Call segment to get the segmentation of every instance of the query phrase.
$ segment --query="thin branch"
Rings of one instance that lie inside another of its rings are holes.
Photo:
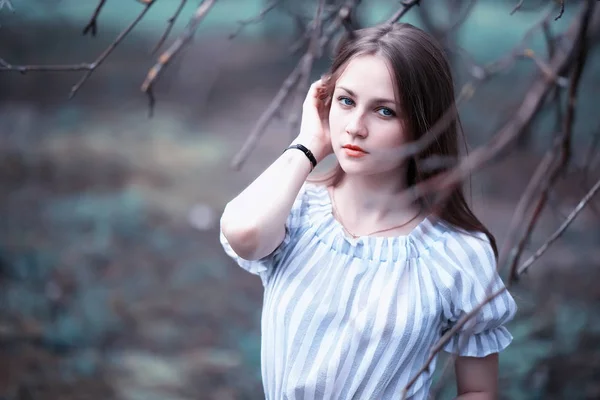
[[[559,19],[563,16],[565,8],[565,1],[563,0],[559,0],[560,5],[560,9],[559,14],[555,17],[555,21]]]
[[[552,152],[548,152],[542,159],[535,171],[518,203],[510,223],[503,248],[499,256],[499,266],[506,260],[510,260],[516,258],[516,247],[513,247],[513,239],[516,238],[517,232],[523,221],[526,213],[529,208],[533,198],[538,192],[551,165],[553,160]]]
[[[546,251],[564,232],[577,216],[585,207],[589,201],[593,198],[600,189],[600,180],[598,180],[592,188],[588,192],[557,230],[550,237],[533,255],[518,268],[517,273],[519,276],[525,273],[533,263],[543,255]]]
[[[477,4],[477,0],[470,0],[470,1],[463,12],[452,22],[445,28],[445,33],[449,33],[455,30],[465,22],[466,20],[471,14],[473,10],[475,5]]]
[[[12,65],[4,60],[0,59],[0,71],[11,71],[25,73],[33,71],[44,72],[79,71],[87,71],[84,75],[72,88],[69,95],[69,99],[72,99],[76,93],[91,75],[97,67],[101,65],[110,54],[122,41],[139,22],[145,15],[150,8],[155,2],[154,0],[139,0],[144,4],[144,8],[135,20],[123,31],[118,36],[93,63],[84,63],[68,65]]]
[[[403,0],[401,7],[385,22],[388,24],[393,24],[395,23],[403,17],[413,6],[418,5],[420,4],[420,0]]]
[[[568,80],[564,77],[560,76],[554,71],[551,68],[545,61],[536,56],[534,51],[530,49],[527,49],[523,52],[522,56],[533,60],[540,70],[548,79],[554,83],[559,87],[566,88],[568,84]],[[556,91],[560,91],[557,87]]]
[[[521,8],[524,2],[524,0],[520,0],[516,6],[514,7],[510,13],[510,15],[512,15]]]
[[[560,172],[564,166],[561,162],[556,162],[556,158],[554,158],[555,166],[551,170],[550,176],[543,180],[546,182],[536,204],[533,212],[529,219],[524,233],[515,248],[510,251],[509,266],[510,271],[508,285],[510,285],[519,279],[515,272],[518,262],[527,242],[528,242],[535,226],[547,202],[550,190],[555,184]],[[559,157],[557,154],[555,157]]]
[[[473,151],[462,159],[456,167],[414,186],[406,195],[411,198],[419,198],[435,192],[441,194],[438,202],[443,202],[446,196],[471,173],[490,161],[508,147],[521,134],[540,108],[547,94],[554,85],[543,75],[535,81],[526,95],[515,115],[497,132],[489,143]],[[569,48],[557,52],[549,64],[554,74],[558,75],[571,64],[575,48]],[[581,14],[564,34],[565,40],[575,40],[577,32],[581,26]]]
[[[97,32],[97,20],[100,13],[106,2],[106,0],[100,0],[90,20],[83,30],[83,35],[85,35],[89,32],[90,32],[92,36],[96,36]]]
[[[300,62],[301,68],[298,83],[295,93],[296,98],[300,101],[309,87],[310,81],[310,76],[315,59],[320,57],[320,49],[319,42],[321,34],[321,18],[323,11],[325,0],[319,0],[315,17],[313,21],[313,26],[311,38],[308,50],[302,58]],[[297,106],[290,115],[289,122],[290,130],[294,132],[300,119],[301,107]]]
[[[5,6],[10,10],[8,11],[14,12],[14,8],[10,0],[0,0],[0,9],[1,11],[4,7]]]
[[[494,292],[476,307],[457,321],[440,339],[432,349],[428,358],[422,367],[407,384],[403,391],[402,399],[405,399],[408,391],[422,373],[428,369],[430,364],[436,356],[444,347],[460,330],[466,323],[480,312],[483,307],[492,301],[498,296],[507,290],[506,286],[503,287]],[[573,221],[580,212],[584,209],[586,205],[600,189],[600,179],[580,202],[577,206],[569,215],[558,230],[550,237],[548,241],[537,250],[535,254],[522,265],[519,269],[519,275],[525,273],[530,266],[548,249],[551,244],[555,242]]]
[[[82,71],[89,70],[94,68],[94,63],[84,63],[68,65],[13,65],[9,63],[5,60],[0,58],[0,71],[7,71],[18,72],[23,74],[34,71],[39,72],[57,72],[78,71]]]
[[[257,23],[263,20],[267,14],[277,6],[282,0],[271,0],[270,2],[259,14],[252,18],[244,20],[238,21],[238,29],[228,37],[232,39],[239,35],[244,28],[249,25]]]
[[[399,156],[406,158],[422,153],[425,150],[438,139],[438,138],[456,118],[458,114],[458,105],[471,98],[475,93],[477,87],[484,79],[475,80],[464,85],[461,89],[454,105],[447,110],[443,114],[426,133],[421,136],[418,140],[408,143],[401,148]],[[393,149],[394,153],[398,153],[398,149]]]
[[[550,28],[550,24],[548,20],[544,20],[542,25],[542,29],[544,36],[548,52],[548,58],[552,58],[556,50],[555,40],[551,32]],[[562,101],[561,90],[557,86],[554,90],[553,97],[551,101],[554,102],[556,109],[556,124],[557,130],[563,123],[563,113],[561,105]]]
[[[483,307],[505,291],[507,290],[506,287],[503,287],[492,294],[476,307],[468,313],[464,315],[445,333],[431,350],[428,358],[420,369],[416,372],[412,378],[407,384],[403,390],[402,396],[402,400],[406,399],[408,391],[417,380],[421,374],[429,368],[429,366],[436,356],[444,347],[459,331],[471,318],[478,314]]]
[[[498,60],[490,63],[486,66],[482,67],[472,62],[471,73],[473,80],[465,84],[462,88],[456,101],[456,106],[447,110],[429,130],[417,140],[402,147],[401,155],[406,158],[419,154],[436,141],[438,137],[456,118],[458,105],[472,97],[479,86],[483,83],[490,80],[494,76],[505,71],[514,64],[515,59],[520,56],[525,56],[527,49],[523,49],[533,32],[542,26],[543,22],[550,18],[550,8],[545,14],[541,20],[528,29],[520,43],[509,53]],[[544,63],[544,67],[542,71],[548,80],[559,85],[564,85],[565,80],[553,69],[549,65]]]
[[[340,20],[349,38],[353,38],[355,34],[354,32],[356,28],[353,24],[351,20],[351,11],[347,8],[342,8],[339,12]]]
[[[85,82],[91,75],[96,68],[101,65],[108,56],[143,18],[150,8],[155,2],[155,0],[144,0],[146,1],[139,0],[144,6],[144,8],[135,20],[123,31],[119,35],[98,58],[91,66],[78,83],[73,86],[69,95],[69,99],[73,98],[76,93]]]
[[[240,168],[256,145],[258,140],[264,133],[268,124],[277,113],[283,102],[287,97],[292,89],[298,82],[302,74],[303,63],[301,61],[294,69],[286,79],[280,89],[259,119],[240,150],[233,158],[231,163],[231,167],[236,170]],[[351,10],[355,7],[359,0],[348,0],[345,5],[341,8],[337,19],[330,24],[328,28],[320,38],[318,44],[318,54],[322,54],[323,50],[328,44],[342,24],[341,19],[343,15],[342,10],[345,8]]]
[[[333,9],[329,6],[329,11],[324,18],[322,18],[321,23],[324,28],[324,32],[323,36],[328,37],[332,36],[336,32],[331,33],[331,26],[335,27],[334,32],[340,27],[335,23],[335,19],[343,17],[340,14],[344,8],[342,7],[338,9]],[[309,27],[309,29],[306,29],[300,37],[295,40],[289,49],[288,54],[295,54],[308,43],[309,45],[312,33],[312,28]]]
[[[584,184],[587,182],[590,171],[592,168],[592,163],[594,159],[595,154],[600,144],[600,127],[591,140],[591,144],[588,147],[588,151],[587,151],[582,164],[582,167],[584,170],[582,181]]]
[[[246,159],[257,143],[258,140],[265,130],[268,124],[277,112],[281,105],[288,95],[290,91],[300,78],[301,72],[301,63],[299,63],[286,79],[276,95],[259,118],[254,128],[249,135],[239,152],[234,157],[232,161],[232,168],[238,170]]]
[[[487,151],[486,147],[472,153],[464,159],[471,158],[471,162],[462,163],[449,174],[444,174],[441,180],[432,179],[429,181],[436,181],[437,186],[445,190],[444,185],[448,179],[457,179],[461,182],[460,175],[469,172],[486,161],[486,157],[499,151],[510,142],[510,138],[518,134],[519,129],[526,121],[531,112],[539,108],[539,102],[546,92],[538,80],[529,93],[512,123],[507,124],[499,133],[495,142],[490,145]],[[570,86],[570,107],[568,112],[570,116],[565,123],[565,132],[563,132],[562,153],[561,159],[568,159],[568,148],[571,133],[572,121],[574,114],[574,101],[580,75],[584,65],[587,48],[585,40],[590,18],[592,13],[595,1],[588,0],[582,10],[580,15],[568,30],[566,37],[572,36],[576,32],[574,40],[575,44],[574,49],[562,54],[557,54],[551,65],[558,71],[569,66],[570,54],[574,53],[578,55],[574,69],[572,82]],[[508,288],[504,286],[490,295],[473,310],[462,317],[453,326],[436,344],[433,348],[428,359],[416,374],[412,378],[404,389],[402,398],[404,399],[408,391],[418,378],[429,366],[435,357],[458,331],[487,304]],[[492,288],[493,280],[485,291],[489,292]]]
[[[509,285],[518,279],[517,268],[518,259],[524,248],[525,243],[529,238],[533,230],[535,224],[544,207],[547,200],[549,191],[556,181],[570,159],[571,153],[571,146],[573,125],[575,117],[575,104],[581,76],[587,59],[588,49],[588,27],[595,1],[591,0],[587,0],[589,5],[581,23],[574,47],[576,48],[577,56],[576,62],[572,73],[571,82],[569,86],[567,109],[564,124],[563,131],[560,138],[559,151],[557,152],[555,165],[550,169],[548,180],[540,197],[536,205],[533,215],[528,224],[525,235],[522,238],[516,250],[512,252],[513,258],[510,264]]]
[[[180,52],[184,45],[186,45],[192,38],[200,23],[214,4],[215,4],[216,0],[204,0],[198,7],[188,24],[185,30],[169,48],[159,56],[157,63],[150,69],[141,87],[142,91],[147,94],[149,101],[150,113],[152,114],[155,101],[153,93],[153,86],[166,66],[173,60],[174,56]]]
[[[174,14],[167,22],[167,27],[159,40],[152,51],[152,54],[156,54],[156,53],[162,46],[168,37],[174,25],[185,5],[188,0],[180,0],[179,5]]]

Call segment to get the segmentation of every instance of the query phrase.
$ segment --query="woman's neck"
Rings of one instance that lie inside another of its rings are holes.
[[[357,176],[345,175],[337,186],[331,190],[337,211],[343,219],[345,224],[357,228],[374,229],[401,223],[413,217],[419,210],[419,206],[408,200],[408,196],[402,196],[406,191],[407,187],[405,181],[399,178],[402,174],[395,173],[391,179],[385,179],[373,176]]]

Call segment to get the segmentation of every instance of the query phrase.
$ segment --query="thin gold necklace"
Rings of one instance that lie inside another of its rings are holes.
[[[354,239],[358,238],[362,236],[369,236],[374,234],[383,232],[391,230],[405,226],[414,221],[421,213],[423,208],[422,205],[416,215],[409,220],[399,225],[388,228],[383,229],[374,231],[364,235],[357,235],[352,232],[345,226],[343,222],[340,214],[336,206],[333,188],[331,191],[331,198],[332,202],[333,210],[339,221],[346,232],[351,235]]]

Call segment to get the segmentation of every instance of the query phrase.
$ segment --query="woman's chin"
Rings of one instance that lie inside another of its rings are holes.
[[[358,176],[365,175],[369,175],[372,171],[368,166],[361,163],[354,162],[346,160],[338,160],[341,168],[347,175],[354,175]]]

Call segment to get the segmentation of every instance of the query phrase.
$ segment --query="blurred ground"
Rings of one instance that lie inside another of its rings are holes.
[[[261,287],[260,280],[241,271],[224,255],[218,241],[217,220],[225,204],[276,157],[290,138],[281,121],[271,127],[242,171],[232,172],[227,165],[295,60],[285,55],[281,42],[244,43],[215,40],[200,42],[177,64],[158,89],[158,107],[153,118],[148,120],[145,99],[137,89],[149,64],[141,59],[151,45],[134,41],[96,73],[72,102],[64,101],[71,85],[80,77],[76,74],[1,76],[0,122],[0,399],[262,399],[259,364]],[[600,276],[600,200],[595,207],[583,212],[564,236],[538,263],[514,291],[520,307],[518,318],[509,325],[516,341],[502,356],[502,389],[506,399],[600,399],[600,288],[595,284]],[[478,174],[471,189],[475,209],[502,244],[513,210],[540,156],[521,151]],[[582,175],[574,171],[562,181],[557,193],[568,200],[552,204],[535,234],[529,250],[536,249],[568,213],[599,173],[593,170],[587,186],[581,185]],[[501,100],[484,97],[475,107],[498,106]],[[481,140],[466,123],[473,142]]]

